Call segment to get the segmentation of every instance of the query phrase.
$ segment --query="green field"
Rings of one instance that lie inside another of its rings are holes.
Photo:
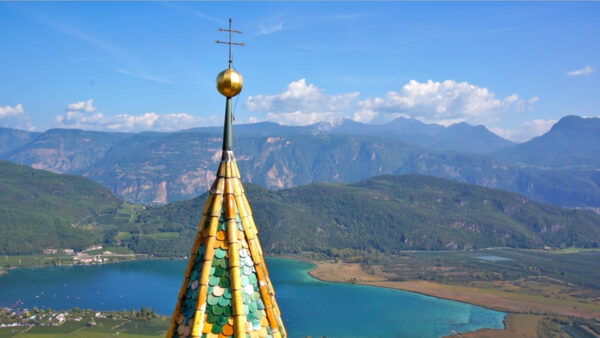
[[[26,337],[31,338],[38,337],[42,338],[79,337],[108,337],[118,335],[118,337],[164,337],[168,326],[168,319],[162,317],[161,319],[145,320],[123,320],[95,319],[97,326],[88,328],[86,318],[79,322],[70,321],[59,327],[45,327],[37,326],[30,328],[0,328],[0,337]]]
[[[68,265],[72,264],[73,260],[73,256],[58,254],[47,255],[41,254],[35,255],[0,255],[0,271],[5,268],[14,268],[47,266],[64,265]]]
[[[155,238],[153,239],[168,238],[177,238],[179,237],[179,233],[177,232],[157,232],[159,233],[154,233],[143,235],[146,237]]]

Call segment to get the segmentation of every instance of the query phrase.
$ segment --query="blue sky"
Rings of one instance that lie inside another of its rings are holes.
[[[225,26],[229,16],[244,34],[234,37],[248,46],[234,49],[234,66],[244,75],[245,87],[236,105],[237,122],[268,120],[286,124],[308,124],[320,121],[336,121],[344,117],[368,123],[382,123],[397,117],[412,117],[428,123],[450,124],[463,121],[485,125],[502,136],[521,141],[542,133],[564,115],[600,116],[600,3],[480,2],[421,3],[389,2],[264,2],[256,3],[168,2],[32,3],[0,2],[0,75],[0,126],[40,130],[56,127],[128,131],[151,130],[171,130],[222,123],[224,100],[213,87],[216,75],[227,66],[227,48],[213,42],[227,37],[216,29]]]

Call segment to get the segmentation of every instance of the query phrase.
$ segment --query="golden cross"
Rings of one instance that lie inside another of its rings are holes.
[[[228,42],[216,40],[215,42],[219,44],[225,44],[229,45],[229,63],[231,67],[232,61],[232,48],[231,50],[232,45],[237,45],[242,46],[242,47],[246,45],[244,43],[240,43],[232,42],[232,33],[235,33],[242,34],[242,31],[232,29],[232,20],[233,19],[229,18],[229,29],[226,29],[220,28],[217,30],[227,32],[229,33],[229,41],[226,41]]]

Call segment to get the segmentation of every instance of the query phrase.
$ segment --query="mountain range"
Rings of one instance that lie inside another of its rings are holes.
[[[600,206],[600,178],[598,158],[599,119],[568,116],[559,121],[548,133],[525,143],[515,144],[492,133],[484,127],[462,123],[447,127],[401,118],[382,125],[368,125],[348,120],[302,127],[284,126],[268,122],[235,126],[235,153],[243,176],[247,181],[269,188],[280,189],[317,182],[351,182],[382,174],[425,174],[519,193],[538,201],[564,206]],[[101,183],[123,199],[136,203],[159,204],[192,198],[206,191],[212,181],[219,159],[222,128],[206,127],[171,133],[113,133],[76,130],[52,129],[40,134],[30,134],[28,141],[13,142],[14,138],[3,136],[26,132],[0,128],[0,140],[6,140],[0,149],[6,149],[0,157],[10,161],[60,173],[80,174]]]
[[[498,136],[482,125],[473,126],[467,123],[462,122],[445,127],[437,124],[426,124],[414,119],[400,117],[387,123],[379,125],[365,124],[346,119],[338,123],[320,123],[314,126],[319,130],[334,134],[381,136],[395,138],[409,144],[413,144],[434,150],[463,152],[483,154],[506,147],[515,143]]]
[[[597,248],[600,244],[600,215],[590,211],[562,208],[536,202],[514,193],[422,175],[384,175],[349,184],[331,183],[318,183],[274,191],[252,184],[245,184],[246,194],[250,202],[263,246],[268,253],[293,253],[311,251],[330,255],[359,253],[373,255],[409,250],[465,249],[504,246],[524,248],[561,247],[572,246]],[[187,255],[202,212],[206,194],[193,199],[155,207],[147,207],[125,203],[99,184],[80,176],[56,174],[0,160],[0,254],[23,254],[39,252],[46,248],[66,248],[81,249],[91,244],[124,245],[137,252],[168,256]]]

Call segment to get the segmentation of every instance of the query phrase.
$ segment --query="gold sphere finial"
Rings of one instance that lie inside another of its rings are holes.
[[[218,91],[223,95],[229,98],[233,97],[237,95],[241,92],[243,85],[243,78],[241,74],[236,71],[232,68],[228,68],[220,73],[217,77],[216,82]]]

